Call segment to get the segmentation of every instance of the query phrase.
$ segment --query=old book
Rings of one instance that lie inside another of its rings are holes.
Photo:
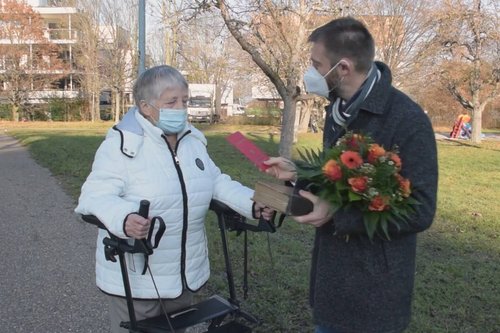
[[[286,215],[299,216],[307,214],[311,212],[313,208],[312,202],[305,198],[299,195],[293,187],[272,183],[258,181],[255,186],[255,191],[253,199],[254,201],[262,203],[271,208]]]

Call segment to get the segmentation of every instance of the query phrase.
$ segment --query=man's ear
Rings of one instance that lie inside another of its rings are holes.
[[[342,58],[339,62],[339,64],[338,66],[341,71],[344,75],[347,74],[348,74],[354,71],[354,66],[353,62],[346,58]]]

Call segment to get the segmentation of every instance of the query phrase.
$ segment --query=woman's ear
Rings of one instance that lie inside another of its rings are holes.
[[[139,103],[139,109],[140,113],[144,115],[145,116],[149,116],[153,115],[151,113],[153,108],[145,101],[143,100],[142,99]]]

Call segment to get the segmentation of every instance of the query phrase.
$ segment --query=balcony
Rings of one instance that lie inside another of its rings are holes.
[[[48,40],[53,42],[62,44],[63,43],[73,43],[77,41],[78,37],[78,32],[77,30],[63,29],[46,29],[44,33],[44,35]]]

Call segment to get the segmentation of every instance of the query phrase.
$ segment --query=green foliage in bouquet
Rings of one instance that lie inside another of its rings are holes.
[[[371,137],[348,132],[338,141],[336,146],[322,151],[305,150],[298,152],[302,160],[295,161],[299,180],[306,180],[319,189],[318,195],[331,204],[334,210],[356,208],[362,211],[366,233],[371,240],[376,235],[389,239],[389,225],[392,224],[399,230],[402,223],[406,223],[409,216],[414,210],[413,206],[419,203],[410,196],[412,190],[410,181],[400,175],[402,163],[396,147],[388,151],[373,141]]]

